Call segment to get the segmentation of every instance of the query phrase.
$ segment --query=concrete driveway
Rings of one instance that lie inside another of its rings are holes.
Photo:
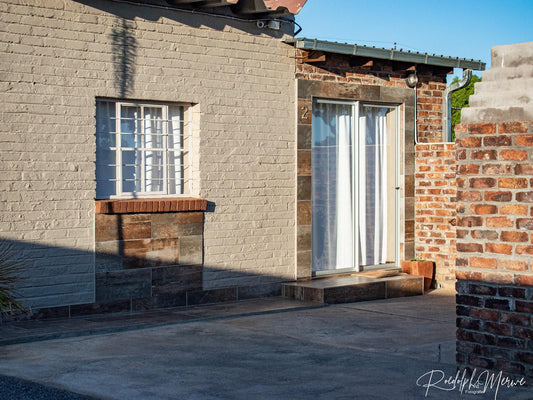
[[[250,313],[228,314],[231,304],[197,308],[197,318],[154,328],[11,345],[0,347],[0,374],[21,378],[71,392],[101,399],[337,399],[533,399],[533,392],[525,389],[503,387],[490,389],[484,394],[467,394],[468,387],[455,388],[441,384],[441,388],[417,386],[418,378],[420,386],[430,381],[429,371],[434,371],[432,384],[441,373],[455,377],[455,300],[452,292],[436,291],[424,296],[312,308],[275,310],[259,314]],[[219,318],[212,318],[217,306],[224,311]],[[210,319],[202,319],[202,313],[209,313]],[[248,305],[239,303],[240,310]]]

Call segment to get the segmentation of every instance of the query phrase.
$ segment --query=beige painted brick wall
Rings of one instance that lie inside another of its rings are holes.
[[[0,236],[15,241],[28,261],[25,280],[20,289],[28,304],[40,307],[92,302],[94,298],[94,248],[95,144],[94,129],[95,97],[107,97],[132,99],[194,103],[196,179],[192,192],[214,203],[214,211],[207,213],[205,219],[204,289],[294,278],[295,161],[294,49],[255,27],[255,23],[245,23],[160,9],[119,4],[111,1],[94,1],[90,6],[67,0],[28,1],[8,0],[0,3],[0,143]],[[126,63],[119,57],[128,54]],[[126,53],[122,43],[129,43]]]

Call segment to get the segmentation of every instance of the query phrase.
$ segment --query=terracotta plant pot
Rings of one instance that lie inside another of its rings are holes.
[[[424,277],[424,291],[428,291],[430,289],[433,282],[434,274],[434,265],[433,261],[402,261],[401,264],[402,273],[403,272],[413,275],[422,276]]]

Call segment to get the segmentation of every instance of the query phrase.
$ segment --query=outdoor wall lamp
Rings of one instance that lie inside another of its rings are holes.
[[[413,88],[414,88],[417,86],[418,82],[418,78],[416,73],[411,73],[406,79],[406,83],[408,87]]]

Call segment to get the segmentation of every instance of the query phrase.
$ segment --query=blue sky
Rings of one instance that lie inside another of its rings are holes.
[[[381,0],[377,1],[361,0],[309,0],[295,19],[304,28],[298,37],[303,37],[380,47],[391,48],[397,43],[397,48],[434,54],[480,60],[485,61],[490,68],[490,47],[497,45],[533,41],[533,0],[486,0],[480,1],[462,0]]]

